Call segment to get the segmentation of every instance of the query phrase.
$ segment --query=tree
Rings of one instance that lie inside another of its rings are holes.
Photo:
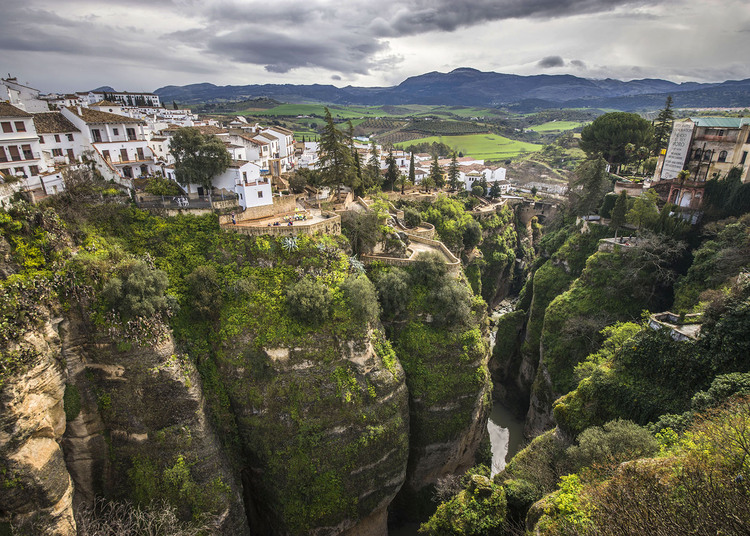
[[[414,157],[414,152],[410,153],[410,159],[408,179],[409,181],[412,185],[416,184],[415,168]]]
[[[410,299],[410,287],[409,276],[402,268],[392,268],[377,280],[377,287],[378,295],[384,316],[391,318],[395,317],[406,310]]]
[[[331,292],[323,282],[308,275],[289,287],[286,293],[288,306],[292,315],[296,317],[298,321],[310,324],[316,324],[327,319],[330,314],[333,298]]]
[[[178,182],[183,185],[196,184],[208,190],[210,197],[213,178],[226,170],[231,163],[231,158],[223,142],[214,135],[203,135],[199,130],[189,127],[185,127],[177,130],[170,142],[170,151],[175,159],[175,173]]]
[[[367,162],[364,176],[365,174],[366,190],[380,183],[380,158],[375,140],[373,139],[371,142],[370,156]]]
[[[293,192],[298,193],[303,192],[308,183],[307,177],[298,170],[294,173],[293,173],[289,179],[289,186]]]
[[[388,154],[386,161],[387,168],[385,174],[386,183],[390,184],[390,189],[394,190],[396,181],[399,177],[400,173],[398,167],[395,157],[393,156],[393,152],[392,148],[390,148]]]
[[[125,260],[118,264],[114,275],[104,285],[102,293],[109,306],[121,314],[122,318],[129,319],[135,317],[151,317],[162,312],[168,311],[171,306],[169,298],[164,294],[170,281],[165,271],[152,269],[144,260]]]
[[[615,229],[615,240],[617,237],[617,231],[626,221],[626,215],[628,207],[627,193],[624,189],[617,198],[613,209],[612,209],[610,226]]]
[[[325,111],[325,124],[319,142],[319,166],[325,185],[334,186],[340,191],[342,185],[354,187],[356,179],[356,174],[354,166],[354,161],[349,143],[345,136],[335,126],[330,112],[326,106]]]
[[[644,162],[648,157],[650,153],[649,148],[642,146],[637,149],[636,154],[637,159],[638,163],[636,168],[636,172],[640,167],[642,175],[645,172],[642,168]]]
[[[497,181],[495,181],[490,188],[488,195],[489,197],[494,199],[495,198],[499,197],[501,194],[501,188]]]
[[[610,164],[617,166],[627,161],[626,145],[631,144],[635,147],[651,145],[653,134],[653,127],[649,122],[636,114],[623,112],[612,112],[600,116],[582,130],[581,134],[580,147],[587,155],[590,160],[600,155]]]
[[[606,190],[610,188],[611,184],[606,169],[606,162],[601,156],[595,159],[584,161],[575,171],[570,183],[569,193],[569,197],[571,208],[576,215],[584,215],[589,214],[600,205],[600,202]]]
[[[456,152],[454,151],[451,158],[451,162],[449,166],[448,173],[448,183],[452,191],[456,191],[459,187],[460,175]]]
[[[178,105],[177,105],[176,101],[173,100],[172,106],[173,104],[173,109],[176,110],[178,109]]]
[[[347,213],[342,220],[342,230],[349,240],[354,255],[370,253],[381,238],[380,225],[378,215],[373,212],[366,212],[362,213]]]
[[[187,297],[189,302],[192,307],[192,312],[197,319],[203,319],[211,321],[217,320],[223,303],[222,287],[217,273],[214,267],[209,265],[200,265],[188,275],[185,280],[189,291]]]
[[[433,157],[433,161],[431,165],[430,172],[430,178],[432,182],[435,186],[439,188],[444,185],[444,178],[443,171],[439,163],[437,153]]]
[[[659,213],[656,205],[656,201],[658,197],[654,190],[648,189],[642,195],[636,198],[632,208],[627,213],[626,218],[628,222],[635,225],[640,229],[656,221],[659,217]]]
[[[672,109],[672,97],[670,94],[666,100],[665,107],[660,112],[654,124],[654,133],[652,147],[653,154],[658,155],[662,149],[666,148],[672,128],[674,120],[674,115]]]
[[[359,153],[354,145],[354,128],[350,119],[347,123],[347,137],[349,142],[349,146],[352,154],[354,169],[354,173],[355,177],[354,184],[362,195],[363,191],[363,175]]]
[[[418,226],[422,223],[422,219],[421,215],[417,209],[410,207],[406,207],[404,210],[404,222],[408,228],[413,228]]]

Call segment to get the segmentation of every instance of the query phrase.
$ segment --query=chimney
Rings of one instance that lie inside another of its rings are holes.
[[[77,105],[77,112],[79,116],[82,116],[82,110],[80,105]]]

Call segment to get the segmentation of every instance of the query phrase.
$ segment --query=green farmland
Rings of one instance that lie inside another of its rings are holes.
[[[561,132],[575,129],[584,125],[585,123],[574,121],[550,121],[548,122],[530,127],[529,129],[540,133]]]
[[[471,135],[445,136],[435,136],[417,139],[397,144],[399,148],[404,148],[412,144],[437,142],[444,143],[456,151],[475,158],[487,160],[501,160],[514,157],[525,152],[534,152],[542,149],[541,145],[514,140],[494,134],[473,134]]]

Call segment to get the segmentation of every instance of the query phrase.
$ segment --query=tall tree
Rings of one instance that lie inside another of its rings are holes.
[[[569,193],[569,197],[571,208],[576,215],[584,215],[592,213],[596,208],[600,206],[602,197],[611,187],[611,182],[606,171],[606,161],[601,157],[594,159],[585,161],[580,165],[576,169],[570,182]]]
[[[413,185],[416,184],[415,165],[414,157],[414,153],[412,151],[410,154],[410,162],[409,167],[408,178],[409,182]]]
[[[354,145],[354,128],[351,120],[348,120],[347,125],[347,136],[352,154],[354,169],[354,173],[355,177],[354,184],[358,194],[363,194],[363,175],[359,153]]]
[[[458,163],[456,152],[454,151],[451,157],[451,162],[449,166],[448,173],[448,183],[452,191],[456,191],[458,189],[460,178],[459,164]]]
[[[325,123],[319,144],[319,164],[324,183],[330,186],[335,186],[340,190],[342,185],[353,187],[356,180],[356,176],[351,149],[346,136],[336,128],[329,110],[326,106],[325,111]]]
[[[658,196],[654,190],[650,189],[645,191],[642,195],[636,198],[632,208],[627,212],[626,217],[628,222],[635,225],[640,229],[653,223],[658,219],[659,215],[658,209],[656,203]]]
[[[393,151],[391,147],[386,160],[387,167],[385,175],[386,181],[390,186],[390,190],[394,190],[396,180],[398,180],[400,174],[396,160],[393,155]]]
[[[619,229],[626,221],[626,217],[628,206],[627,194],[624,189],[619,195],[612,210],[611,217],[610,226],[615,229],[615,240],[617,237],[617,233]]]
[[[662,149],[666,148],[668,143],[674,120],[674,114],[672,108],[672,104],[673,100],[671,95],[669,95],[666,100],[665,107],[661,110],[656,119],[654,125],[654,132],[652,150],[654,155],[658,155]]]
[[[441,188],[445,182],[444,178],[443,171],[438,161],[437,152],[433,156],[433,161],[431,165],[430,172],[430,178],[432,182],[436,187]]]
[[[199,130],[189,127],[184,127],[176,131],[170,142],[170,151],[175,159],[175,172],[177,181],[183,185],[196,184],[207,189],[210,197],[213,177],[224,172],[231,163],[231,158],[223,142],[214,135],[203,135]]]
[[[371,143],[370,156],[367,162],[365,172],[365,176],[366,190],[380,183],[380,157],[375,140],[372,138]]]
[[[587,155],[588,159],[594,159],[601,155],[610,165],[617,166],[627,162],[626,146],[631,143],[635,147],[650,146],[653,138],[653,128],[650,122],[636,114],[623,112],[612,112],[600,116],[582,130],[579,146]]]

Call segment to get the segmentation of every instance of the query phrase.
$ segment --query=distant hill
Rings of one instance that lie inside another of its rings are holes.
[[[591,107],[630,110],[660,108],[669,94],[673,95],[675,106],[750,106],[750,79],[711,84],[688,82],[679,84],[659,79],[623,81],[612,79],[598,80],[582,78],[571,75],[542,75],[526,76],[480,71],[468,68],[459,68],[448,73],[432,72],[408,78],[398,85],[390,87],[338,87],[318,84],[308,85],[274,84],[236,86],[221,86],[205,83],[182,86],[167,86],[154,90],[165,103],[174,100],[184,104],[230,102],[263,97],[291,103],[328,103],[346,105],[388,105],[411,104],[451,105],[516,108],[522,111],[566,107]]]

